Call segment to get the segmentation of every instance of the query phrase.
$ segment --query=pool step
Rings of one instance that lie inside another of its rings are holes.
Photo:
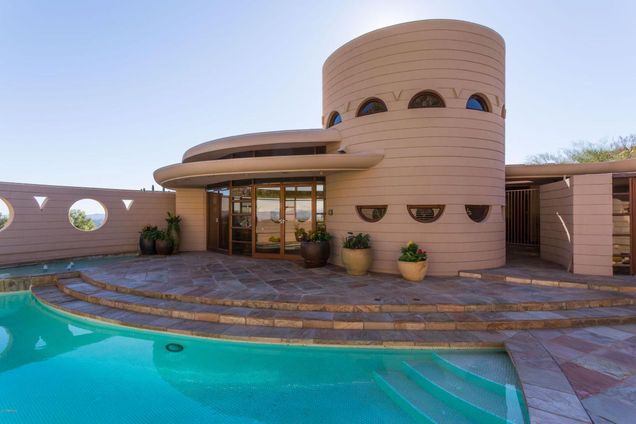
[[[482,347],[501,348],[505,339],[510,335],[495,332],[457,331],[414,331],[348,330],[289,328],[226,324],[192,320],[155,315],[123,310],[85,301],[66,294],[55,285],[32,286],[32,293],[40,302],[55,309],[75,315],[108,323],[143,329],[209,338],[264,343],[282,343],[320,345],[340,345],[374,347],[464,348],[471,347]]]
[[[420,387],[412,380],[402,373],[397,371],[389,371],[379,372],[375,371],[373,375],[374,380],[380,389],[401,408],[414,418],[416,422],[428,424],[443,424],[447,423],[460,424],[470,424],[475,422],[472,419],[464,415],[459,411]]]
[[[508,356],[505,352],[471,352],[467,353],[461,352],[437,352],[432,354],[432,358],[438,365],[459,376],[496,393],[506,394],[508,386],[518,386],[519,382],[516,372]]]
[[[122,310],[166,317],[225,324],[271,327],[349,330],[451,331],[456,330],[470,330],[474,331],[535,329],[544,328],[559,328],[590,325],[612,325],[636,322],[636,306],[585,308],[557,311],[481,312],[468,313],[460,312],[434,312],[424,313],[402,312],[330,312],[326,311],[282,310],[252,307],[237,307],[222,305],[213,305],[150,297],[110,290],[78,278],[68,278],[57,281],[57,287],[66,294],[83,301]]]
[[[492,423],[507,423],[524,424],[524,417],[520,394],[514,387],[509,387],[502,392],[490,390],[470,379],[466,379],[442,367],[434,361],[425,361],[416,363],[402,362],[403,372],[418,385],[437,398],[442,400],[473,419],[477,422]]]

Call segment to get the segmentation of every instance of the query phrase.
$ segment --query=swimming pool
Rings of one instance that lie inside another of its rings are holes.
[[[0,267],[0,279],[6,279],[18,277],[33,276],[64,272],[70,270],[77,271],[103,265],[116,263],[133,260],[139,257],[135,254],[126,254],[120,255],[100,256],[70,259],[55,260],[42,262],[34,264],[30,264],[5,267]],[[71,261],[73,265],[70,268]]]
[[[366,423],[436,422],[443,423],[508,422],[520,423],[527,419],[515,372],[506,354],[501,352],[342,348],[266,345],[208,340],[136,330],[93,322],[58,313],[38,303],[28,291],[0,295],[0,423],[162,423],[191,422],[256,423],[325,423],[329,422]]]

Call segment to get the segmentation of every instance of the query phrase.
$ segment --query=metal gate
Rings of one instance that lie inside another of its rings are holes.
[[[510,244],[532,246],[539,246],[539,189],[512,189],[506,191],[506,242]]]

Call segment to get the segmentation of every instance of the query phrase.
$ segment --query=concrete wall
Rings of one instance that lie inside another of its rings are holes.
[[[542,259],[554,262],[575,273],[580,274],[609,276],[613,275],[612,262],[613,242],[612,235],[613,230],[612,207],[612,174],[590,174],[574,176],[566,180],[540,186],[540,205],[541,209],[540,222],[541,239],[540,250]]]
[[[571,270],[572,266],[573,242],[573,192],[571,179],[560,181],[540,186],[540,254],[542,259],[560,264],[565,268]]]
[[[0,182],[0,196],[8,202],[13,212],[13,218],[9,226],[0,231],[0,265],[85,256],[134,252],[138,250],[138,233],[145,224],[165,226],[166,212],[174,212],[175,197],[174,193],[54,186]],[[107,211],[107,221],[97,230],[88,232],[77,230],[69,221],[69,209],[77,200],[88,198],[100,201]],[[33,196],[44,196],[48,198],[43,208],[40,208]],[[130,210],[126,209],[122,199],[134,200]]]
[[[584,274],[609,276],[613,275],[612,259],[613,249],[612,188],[612,174],[597,174],[595,175],[578,175],[573,177],[573,223],[574,235],[573,258],[573,273]]]
[[[208,223],[207,200],[207,193],[205,189],[185,189],[176,189],[176,213],[181,216],[182,220],[181,225],[181,240],[180,251],[203,251],[207,250],[207,227]]]
[[[344,45],[328,58],[323,68],[323,123],[336,110],[344,120],[333,128],[341,132],[342,145],[349,153],[380,150],[385,154],[383,161],[369,170],[328,175],[326,183],[327,208],[334,212],[327,217],[328,230],[336,235],[332,260],[340,264],[340,239],[349,231],[370,233],[375,255],[373,270],[396,273],[399,248],[411,239],[429,252],[431,274],[451,275],[460,270],[487,268],[504,265],[505,259],[505,222],[501,211],[505,201],[504,132],[505,48],[503,39],[495,32],[479,25],[459,21],[431,20],[396,25],[368,33]],[[447,207],[440,219],[433,223],[418,223],[408,215],[406,204],[443,204]],[[431,90],[439,94],[447,105],[443,108],[407,109],[413,95],[425,90]],[[380,222],[368,223],[357,216],[355,205],[388,205],[388,212]],[[359,117],[355,116],[360,105],[369,97],[378,97],[386,103],[388,112]],[[490,214],[484,222],[475,223],[465,213],[465,204],[491,205]],[[481,94],[490,103],[491,113],[465,109],[467,100],[474,94]]]

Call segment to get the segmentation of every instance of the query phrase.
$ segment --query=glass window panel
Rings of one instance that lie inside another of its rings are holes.
[[[358,112],[357,116],[363,116],[387,111],[387,108],[383,101],[379,99],[370,99],[363,104],[360,108]]]
[[[430,92],[423,92],[425,93],[420,93],[413,97],[409,104],[409,108],[418,108],[441,107],[445,107],[444,103],[440,96],[434,93]]]
[[[480,96],[474,95],[467,100],[466,107],[468,109],[483,111],[488,111],[487,106],[487,104],[484,99],[483,100]]]
[[[444,205],[408,205],[407,207],[408,211],[412,218],[419,222],[426,223],[430,223],[436,221],[440,217],[444,210]]]
[[[490,205],[465,205],[465,209],[467,214],[470,218],[472,220],[476,222],[481,222],[486,219],[487,216],[490,209]]]
[[[356,206],[356,209],[360,217],[364,220],[368,222],[376,222],[382,219],[386,213],[387,209],[388,209],[388,205],[372,205],[368,206]]]

